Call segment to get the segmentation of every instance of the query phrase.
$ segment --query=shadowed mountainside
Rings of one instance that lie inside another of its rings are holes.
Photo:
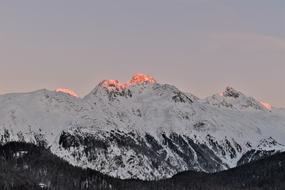
[[[248,164],[226,171],[213,174],[209,174],[196,172],[184,172],[176,175],[170,179],[156,181],[124,180],[116,179],[102,174],[96,171],[72,166],[67,162],[54,155],[48,150],[28,143],[11,142],[0,147],[0,190],[36,190],[40,189],[59,190],[89,190],[93,189],[112,190],[126,190],[130,189],[145,190],[181,190],[185,189],[193,190],[197,190],[201,189],[206,190],[258,190],[273,189],[280,190],[285,188],[285,153],[279,153],[271,157]]]

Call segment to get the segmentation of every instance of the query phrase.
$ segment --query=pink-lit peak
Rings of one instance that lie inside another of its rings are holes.
[[[152,84],[157,83],[157,82],[152,76],[144,74],[135,74],[131,79],[129,82],[125,83],[121,83],[117,80],[104,80],[100,85],[104,87],[109,89],[113,89],[120,90],[128,88],[128,87],[136,85],[145,83]]]
[[[269,109],[267,110],[272,110],[272,105],[266,102],[264,102],[260,101],[260,102],[264,108]]]
[[[145,82],[153,84],[158,82],[152,77],[153,76],[142,74],[135,74],[129,82],[131,84],[138,84],[145,83]]]
[[[70,96],[79,97],[73,90],[66,88],[59,88],[55,90],[57,91],[56,92],[64,93],[70,95]]]

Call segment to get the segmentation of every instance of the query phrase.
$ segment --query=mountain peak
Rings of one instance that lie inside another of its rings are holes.
[[[109,90],[123,90],[128,88],[132,86],[138,85],[146,83],[149,84],[154,84],[158,82],[152,77],[152,76],[144,74],[139,73],[134,75],[133,76],[130,81],[129,81],[125,83],[121,83],[120,81],[116,80],[104,80],[98,85],[108,89]]]
[[[122,84],[117,80],[105,80],[103,81],[98,85],[101,86],[107,89],[112,90],[119,90],[123,88],[123,84]]]
[[[228,86],[228,88],[227,86],[225,90],[222,94],[222,96],[227,97],[231,97],[236,98],[240,97],[241,94],[242,93],[236,90],[232,87]]]
[[[216,94],[210,97],[206,98],[206,102],[213,105],[231,108],[239,109],[239,110],[251,108],[258,110],[269,111],[273,110],[272,109],[271,105],[267,103],[259,101],[254,98],[250,96],[248,96],[237,90],[236,90],[232,87],[227,86],[229,87],[226,87],[225,91],[219,94]]]
[[[133,85],[145,83],[149,83],[153,84],[158,82],[152,77],[152,76],[144,74],[138,73],[137,75],[136,73],[128,83]]]

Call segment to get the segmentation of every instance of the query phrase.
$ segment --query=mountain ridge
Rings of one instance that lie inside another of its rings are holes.
[[[51,147],[52,152],[76,166],[95,169],[105,174],[125,179],[130,178],[137,178],[146,180],[168,178],[181,171],[192,170],[207,172],[215,172],[228,169],[248,162],[253,158],[257,159],[284,151],[285,119],[281,111],[269,110],[256,100],[241,93],[231,88],[227,88],[222,96],[218,94],[205,99],[198,99],[194,95],[182,92],[172,85],[158,83],[153,77],[142,75],[136,75],[130,80],[135,82],[122,83],[114,81],[106,87],[104,82],[99,84],[87,95],[83,98],[79,98],[60,92],[44,90],[21,94],[10,94],[0,96],[0,143],[4,144],[10,141],[24,141]]]

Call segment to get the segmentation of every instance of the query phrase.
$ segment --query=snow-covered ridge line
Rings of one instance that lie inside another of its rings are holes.
[[[229,87],[221,94],[217,94],[205,99],[199,99],[190,93],[185,93],[171,85],[158,83],[153,77],[145,75],[136,75],[127,83],[121,83],[117,81],[106,81],[99,84],[85,98],[77,98],[63,90],[59,92],[46,90],[41,90],[29,93],[10,94],[0,95],[0,143],[5,143],[9,141],[26,141],[51,147],[53,152],[77,166],[94,168],[106,174],[122,178],[156,179],[170,177],[174,174],[181,171],[190,170],[213,172],[233,167],[239,164],[284,150],[285,120],[285,111],[281,109],[268,110],[257,100]]]

